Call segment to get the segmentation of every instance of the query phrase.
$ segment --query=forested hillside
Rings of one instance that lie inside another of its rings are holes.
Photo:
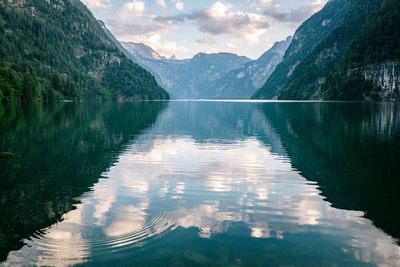
[[[384,0],[380,7],[376,10],[357,36],[355,37],[341,62],[333,73],[329,75],[327,81],[323,87],[323,94],[325,99],[354,100],[360,99],[393,100],[399,100],[400,76],[400,1],[396,0]]]
[[[253,95],[252,99],[269,99],[276,98],[282,88],[286,83],[288,79],[293,73],[293,71],[300,63],[313,49],[322,39],[329,35],[332,31],[343,18],[351,4],[355,0],[330,0],[323,9],[315,14],[307,20],[297,29],[292,41],[281,63],[276,68],[265,84]]]
[[[158,85],[152,75],[123,55],[113,42],[105,33],[88,9],[78,0],[0,0],[0,102],[25,102],[71,100],[104,100],[108,99],[121,100],[152,99],[168,98],[168,94]]]
[[[327,75],[333,71],[344,54],[354,37],[361,29],[370,16],[376,9],[381,4],[382,0],[357,0],[352,3],[344,18],[338,25],[326,38],[322,39],[309,55],[296,67],[285,85],[282,89],[279,96],[280,99],[295,99],[299,100],[306,99],[318,99],[322,98],[321,93],[321,86],[326,79]]]

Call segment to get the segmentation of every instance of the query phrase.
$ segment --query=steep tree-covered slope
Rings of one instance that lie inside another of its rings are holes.
[[[322,39],[329,35],[336,26],[341,21],[354,0],[330,0],[323,9],[315,14],[303,23],[296,31],[291,44],[286,52],[283,60],[276,68],[265,84],[253,95],[252,99],[270,99],[275,98],[278,96],[281,89],[285,84],[295,68],[312,50],[320,41]]]
[[[332,72],[346,51],[349,45],[359,31],[368,19],[373,11],[381,4],[382,0],[357,0],[352,3],[344,18],[333,31],[316,46],[313,50],[294,70],[284,87],[281,89],[279,99],[318,99],[322,98],[320,89],[328,74]]]
[[[239,68],[234,70],[233,70],[217,81],[214,85],[210,87],[210,90],[206,92],[206,96],[214,98],[250,98],[255,92],[258,89],[263,85],[281,61],[293,37],[288,37],[287,39],[279,42],[276,42],[272,48],[265,52],[262,56],[255,60],[248,62]]]
[[[374,12],[369,20],[352,42],[341,62],[333,73],[329,75],[327,80],[323,87],[323,94],[325,99],[354,100],[374,99],[381,100],[381,99],[394,100],[399,99],[400,79],[400,1],[396,0],[384,0],[380,7]]]
[[[113,99],[125,100],[167,98],[168,94],[163,89],[159,87],[152,75],[123,55],[112,41],[104,32],[88,9],[78,0],[0,0],[0,102],[18,102],[47,101],[66,99],[81,99],[90,100]]]

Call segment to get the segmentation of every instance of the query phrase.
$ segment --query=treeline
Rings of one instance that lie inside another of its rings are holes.
[[[74,100],[81,99],[82,95],[82,92],[76,84],[54,72],[52,73],[41,73],[39,74],[33,70],[27,65],[22,65],[20,66],[14,65],[10,67],[0,67],[0,102],[7,103],[36,102],[49,102],[60,101],[66,99]]]
[[[334,71],[353,39],[374,11],[381,4],[382,0],[354,0],[342,20],[330,33],[327,37],[323,38],[294,70],[292,75],[288,78],[286,83],[280,92],[279,99],[304,99],[321,98],[321,84],[332,71]]]
[[[78,0],[57,0],[53,1],[37,0],[14,1],[0,0],[0,96],[2,102],[58,101],[63,99],[74,100],[78,99],[97,100],[129,98],[142,99],[168,98],[168,94],[157,84],[152,75],[125,57],[105,33],[88,9]],[[111,68],[115,74],[106,76]],[[122,65],[123,70],[118,69]]]
[[[310,99],[337,100],[399,100],[400,96],[398,80],[400,79],[400,73],[396,70],[400,69],[400,0],[351,0],[345,2],[349,5],[340,20],[331,20],[332,15],[327,13],[337,1],[331,1],[318,13],[313,16],[299,27],[294,39],[302,38],[309,41],[298,44],[294,41],[288,50],[283,61],[259,91],[252,98],[269,98],[305,100]],[[370,75],[382,82],[384,72],[393,77],[385,77],[385,83],[390,84],[388,88],[384,88],[365,77],[367,69]],[[325,36],[318,30],[321,24],[324,28],[333,22],[333,26]],[[304,51],[305,45],[309,45],[304,58],[295,55],[295,51]],[[319,39],[313,45],[309,42],[315,39],[315,33],[319,33]],[[297,63],[290,64],[291,68],[283,67],[287,65],[289,59]],[[388,62],[391,70],[384,65]],[[337,8],[334,12],[341,13]],[[337,13],[332,17],[338,17]],[[315,23],[319,27],[313,27]]]
[[[351,8],[352,4],[355,0],[338,0],[334,1],[328,1],[324,8],[309,18],[297,29],[290,46],[286,52],[282,62],[279,64],[263,86],[251,97],[254,99],[270,99],[278,97],[283,88],[287,85],[288,79],[300,65],[305,58],[310,54],[319,42],[328,36],[343,19]],[[310,82],[311,77],[306,76],[302,84]],[[314,70],[319,72],[318,68],[314,68]],[[309,75],[308,73],[304,75]]]
[[[386,61],[397,61],[400,65],[400,32],[399,28],[400,22],[400,1],[396,0],[384,0],[380,7],[375,11],[369,20],[353,40],[336,70],[328,76],[326,82],[322,88],[323,97],[328,100],[358,100],[365,99],[366,95],[369,99],[380,100],[382,96],[382,89],[371,82],[364,79],[362,72],[365,66],[377,63],[382,63]],[[385,97],[400,100],[400,93],[398,89]],[[393,73],[398,77],[400,73]]]

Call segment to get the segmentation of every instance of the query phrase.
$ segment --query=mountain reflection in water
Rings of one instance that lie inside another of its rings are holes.
[[[92,109],[80,104],[60,107],[59,116],[72,115],[57,125],[57,115],[41,122],[41,130],[31,126],[22,131],[17,126],[1,125],[10,133],[0,142],[2,150],[6,148],[23,156],[2,162],[10,190],[0,190],[6,200],[1,218],[11,218],[1,230],[2,240],[17,235],[25,246],[1,247],[3,253],[8,256],[4,264],[64,265],[110,263],[136,265],[279,265],[400,265],[400,249],[398,245],[399,202],[395,192],[398,185],[395,151],[399,151],[400,118],[399,106],[395,104],[204,102],[156,102],[144,104],[111,104],[105,108]],[[24,205],[26,214],[41,214],[29,224],[30,218],[18,215],[17,205]],[[78,153],[82,139],[87,149],[71,158],[70,153]],[[36,157],[50,152],[49,158]],[[79,110],[69,114],[68,109]],[[23,142],[10,141],[12,137]]]

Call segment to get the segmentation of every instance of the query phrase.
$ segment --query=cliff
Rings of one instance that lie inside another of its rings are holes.
[[[363,72],[365,79],[371,81],[376,85],[382,88],[381,95],[381,99],[394,100],[399,99],[400,81],[400,61],[387,61],[382,63],[377,63],[366,66]]]

